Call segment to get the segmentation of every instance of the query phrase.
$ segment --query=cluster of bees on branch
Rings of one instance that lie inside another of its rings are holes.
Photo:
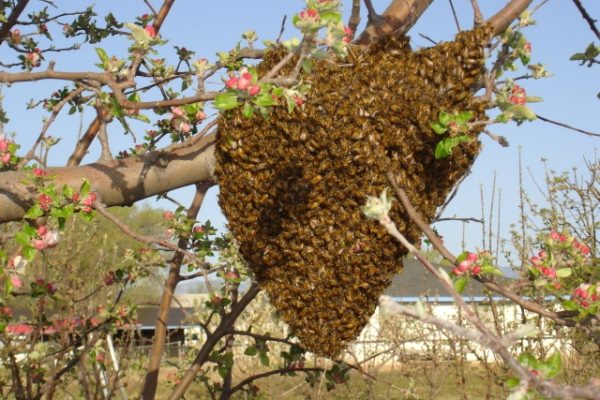
[[[356,48],[344,63],[318,62],[312,74],[302,78],[311,85],[305,105],[290,114],[283,106],[274,108],[270,117],[244,118],[238,110],[225,116],[219,124],[216,170],[220,186],[220,204],[243,255],[256,279],[304,346],[315,353],[331,357],[338,355],[346,343],[356,338],[377,306],[379,297],[402,267],[402,258],[407,252],[376,223],[368,221],[359,210],[367,195],[377,196],[388,184],[385,173],[391,169],[421,215],[430,220],[459,179],[466,173],[479,151],[478,127],[469,132],[473,140],[460,146],[447,159],[435,160],[434,149],[440,138],[430,127],[441,111],[472,111],[475,119],[483,119],[486,105],[476,100],[472,92],[481,79],[484,63],[484,49],[492,33],[487,26],[459,33],[454,41],[412,52],[406,39],[389,37],[359,52]],[[420,233],[396,201],[389,214],[409,241],[419,242]],[[259,73],[264,74],[283,56],[283,51],[270,52],[259,67]]]

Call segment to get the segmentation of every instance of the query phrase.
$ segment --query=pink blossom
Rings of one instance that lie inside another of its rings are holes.
[[[13,286],[13,287],[17,288],[21,288],[23,286],[23,282],[22,281],[17,275],[13,275],[11,278],[11,282]]]
[[[8,149],[9,144],[4,138],[0,139],[0,152],[6,152]]]
[[[479,275],[479,274],[481,271],[481,266],[477,265],[475,265],[472,269],[471,273],[473,274],[471,275]]]
[[[194,233],[199,234],[204,232],[204,230],[202,226],[196,225],[198,226],[194,226],[193,231]]]
[[[204,120],[206,117],[206,113],[203,111],[198,111],[195,116],[196,120],[199,121]]]
[[[457,267],[456,267],[452,269],[452,273],[456,275],[463,275],[464,273],[465,272],[461,270]]]
[[[31,244],[35,249],[39,251],[44,250],[47,246],[46,242],[44,240],[40,239],[33,239],[31,242]]]
[[[472,262],[473,262],[477,261],[478,257],[477,254],[468,252],[470,253],[467,254],[467,261]]]
[[[31,325],[24,323],[15,323],[13,324],[8,324],[6,328],[6,332],[13,335],[28,335],[32,333],[33,333],[33,328]]]
[[[237,89],[242,90],[247,90],[249,87],[251,83],[252,77],[252,75],[248,73],[243,73],[240,77],[237,82]]]
[[[47,172],[43,169],[39,168],[35,168],[33,171],[33,174],[37,177],[43,177],[47,175]]]
[[[18,255],[14,257],[9,261],[9,267],[11,267],[15,269],[15,270],[19,270],[23,268],[27,265],[28,261],[26,259],[19,255]]]
[[[58,231],[48,231],[48,232],[44,234],[42,239],[44,240],[48,248],[52,248],[56,246],[59,242],[60,236]]]
[[[530,262],[535,266],[537,266],[541,263],[541,259],[539,257],[535,256],[534,256],[530,258]]]
[[[52,198],[47,195],[42,193],[38,197],[38,201],[41,209],[45,211],[48,211],[51,203],[52,203]]]
[[[156,30],[152,24],[147,24],[144,29],[150,38],[152,38],[156,37],[157,33]]]
[[[179,107],[172,107],[171,110],[172,114],[179,117],[182,117],[184,114],[183,110]]]
[[[557,271],[553,268],[542,268],[542,274],[552,279],[554,279],[557,277],[556,272]]]
[[[174,216],[174,213],[171,211],[165,211],[163,214],[163,218],[168,221],[173,220]]]
[[[511,91],[511,96],[509,97],[509,101],[514,104],[518,105],[522,105],[526,104],[526,94],[525,89],[521,87],[518,85],[514,85],[514,86]]]
[[[94,192],[92,192],[88,194],[88,195],[82,202],[82,204],[89,207],[93,206],[93,204],[97,199],[97,194]]]
[[[301,106],[304,102],[304,100],[302,96],[296,95],[293,99],[296,105],[297,106]]]
[[[44,225],[39,227],[38,226],[37,233],[40,236],[42,236],[48,232],[48,228]]]
[[[523,46],[525,54],[531,54],[532,50],[532,46],[530,42],[526,42],[528,43],[525,43],[524,48]]]
[[[261,87],[258,85],[253,85],[249,88],[248,93],[252,96],[258,95],[261,90]]]
[[[580,252],[584,255],[586,256],[590,254],[591,251],[589,247],[585,245],[582,245],[581,249],[580,247]]]
[[[558,232],[553,230],[553,231],[550,232],[549,237],[554,240],[558,240],[560,235]]]
[[[465,272],[469,270],[471,266],[471,264],[470,262],[465,260],[465,261],[460,262],[458,266],[459,270]]]
[[[238,79],[237,77],[231,77],[225,84],[226,87],[230,89],[236,86]]]
[[[547,255],[545,251],[544,250],[540,250],[538,253],[538,257],[541,259],[546,258]]]
[[[4,165],[8,165],[10,163],[11,155],[10,153],[4,153],[0,158],[0,162],[1,160]]]

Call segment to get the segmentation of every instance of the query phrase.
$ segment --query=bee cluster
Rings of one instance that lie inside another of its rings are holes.
[[[474,99],[473,88],[480,80],[484,63],[484,48],[492,34],[487,26],[459,34],[454,41],[412,52],[406,39],[388,38],[373,45],[343,65],[324,61],[316,65],[312,74],[304,78],[312,85],[305,105],[291,114],[282,107],[275,108],[269,118],[245,118],[236,110],[219,124],[216,171],[220,186],[220,205],[240,246],[240,250],[259,283],[267,292],[271,301],[307,349],[321,355],[335,357],[347,342],[356,338],[377,306],[379,297],[402,267],[402,258],[407,252],[378,224],[366,220],[360,209],[368,195],[376,196],[387,186],[386,171],[391,170],[421,215],[429,221],[459,179],[467,172],[479,150],[477,135],[482,128],[476,126],[469,133],[474,139],[456,148],[450,157],[440,160],[434,159],[434,150],[440,137],[429,127],[441,111],[472,111],[476,120],[483,119],[486,105]],[[397,201],[389,213],[401,232],[412,242],[418,242],[421,235]],[[259,67],[259,73],[265,74],[283,55],[275,51],[270,53]]]

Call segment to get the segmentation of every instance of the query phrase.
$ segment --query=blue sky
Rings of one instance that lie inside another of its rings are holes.
[[[502,190],[501,216],[504,236],[509,224],[518,220],[518,155],[520,147],[525,166],[530,168],[532,175],[525,174],[526,186],[533,198],[539,198],[532,177],[542,183],[544,170],[540,159],[545,158],[552,169],[559,171],[584,166],[584,158],[594,158],[599,140],[541,122],[532,122],[518,127],[513,124],[491,127],[493,132],[508,139],[510,147],[504,148],[483,136],[484,149],[473,167],[473,172],[462,184],[458,194],[444,216],[481,217],[480,186],[484,189],[487,204],[489,204],[493,177],[496,176],[496,187]],[[533,62],[542,62],[554,75],[546,80],[521,82],[529,94],[542,97],[545,102],[532,105],[535,111],[544,116],[596,132],[600,131],[600,102],[596,95],[600,90],[600,68],[586,68],[568,60],[572,54],[585,48],[595,37],[572,3],[566,0],[551,0],[533,15],[539,23],[524,32],[533,45]],[[258,0],[247,2],[229,0],[201,2],[189,0],[177,0],[161,34],[170,41],[160,49],[160,57],[172,58],[174,44],[196,51],[196,56],[215,60],[215,52],[231,49],[245,30],[254,29],[261,39],[274,39],[278,35],[283,15],[289,15],[284,38],[298,35],[290,23],[291,16],[303,8],[304,2],[300,0]],[[4,105],[12,119],[5,130],[17,133],[17,141],[27,147],[40,131],[44,114],[38,110],[26,111],[25,104],[32,98],[40,98],[61,86],[49,81],[3,88]],[[417,34],[422,33],[437,41],[450,40],[457,31],[448,1],[436,0],[410,33],[414,48],[429,46],[428,42]],[[82,119],[62,116],[51,129],[50,134],[64,138],[50,158],[52,165],[65,164],[64,154],[71,150],[81,122],[85,128],[94,116],[87,112]],[[56,55],[56,70],[95,70],[94,63],[98,61],[91,47],[78,53]],[[147,11],[142,0],[123,6],[121,1],[98,1],[97,12],[113,11],[119,20],[131,20]],[[459,252],[462,233],[461,224],[453,222],[438,223],[438,229],[451,249]],[[216,189],[212,189],[201,212],[200,220],[210,219],[218,225],[225,224],[216,202]],[[459,0],[455,2],[462,27],[470,27],[472,18],[470,2]],[[109,132],[115,139],[114,151],[132,147],[129,138],[124,136],[121,128],[115,124]],[[481,244],[481,227],[471,223],[466,232],[468,247],[472,249]],[[110,54],[124,57],[127,44],[122,38],[103,45]],[[481,0],[482,12],[488,17],[505,4],[505,0]],[[596,0],[583,0],[592,17],[600,18],[600,2]],[[177,198],[186,204],[192,196],[191,188],[176,191]],[[374,0],[375,9],[384,10],[388,0]],[[84,8],[88,3],[79,0],[68,2],[75,7]],[[96,147],[85,161],[91,162],[99,155]],[[142,126],[137,128],[138,137],[143,136]],[[350,2],[346,0],[346,14],[348,15]]]

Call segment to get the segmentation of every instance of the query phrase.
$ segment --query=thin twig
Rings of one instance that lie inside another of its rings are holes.
[[[577,128],[567,124],[553,120],[549,119],[538,114],[536,114],[537,118],[541,120],[542,121],[555,125],[559,126],[578,132],[585,134],[589,136],[600,137],[600,133],[596,133]]]
[[[452,12],[453,16],[458,32],[459,32],[462,30],[457,16],[455,8],[453,2],[453,0],[449,0],[449,2]]]
[[[580,1],[581,0],[572,0],[575,5],[580,12],[582,16],[586,21],[589,24],[590,28],[595,35],[600,41],[600,32],[596,26],[595,24],[596,20],[594,20],[583,6]]]

